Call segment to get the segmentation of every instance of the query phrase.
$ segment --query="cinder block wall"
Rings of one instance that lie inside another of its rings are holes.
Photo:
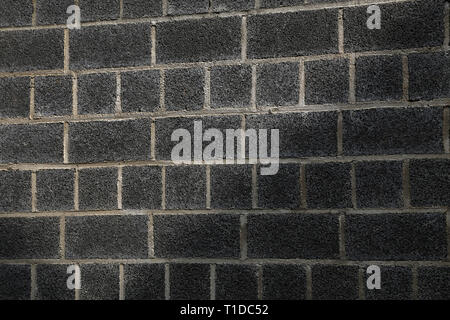
[[[235,1],[141,0],[0,0],[0,299],[369,299],[402,298],[407,299],[450,298],[449,224],[450,186],[450,67],[448,2],[441,0],[394,1],[284,0]],[[175,165],[170,161],[171,133],[180,127],[193,131],[193,120],[203,120],[203,128],[235,128],[280,129],[280,173],[262,177],[259,165]],[[382,290],[366,290],[366,268],[373,263],[382,269]],[[67,265],[79,264],[82,274],[82,290],[71,291],[66,288]],[[82,29],[66,29],[66,8],[74,3],[81,7]],[[381,30],[369,30],[366,25],[368,5],[378,3],[382,13]]]

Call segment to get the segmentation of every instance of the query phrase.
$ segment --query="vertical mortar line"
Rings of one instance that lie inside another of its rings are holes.
[[[30,105],[29,112],[30,110],[29,118],[31,121],[34,117],[35,111],[35,77],[33,76],[31,77],[30,78],[30,102],[29,100]]]
[[[260,7],[260,0],[255,0],[255,9],[259,9]]]
[[[252,75],[251,94],[251,109],[255,111],[257,110],[256,94],[257,80],[257,67],[256,65],[252,65]]]
[[[407,209],[411,207],[410,194],[410,177],[409,173],[410,169],[410,162],[409,160],[405,160],[403,161],[402,174],[402,187],[403,193],[404,205]]]
[[[155,22],[152,22],[151,29],[151,66],[155,66],[156,64],[156,26]]]
[[[156,154],[155,150],[156,146],[156,125],[154,120],[152,118],[151,123],[151,158],[152,160],[156,160]]]
[[[148,217],[148,257],[151,258],[155,258],[154,245],[154,218],[153,214],[149,214]]]
[[[165,111],[165,71],[166,70],[162,69],[160,71],[160,109],[161,111]]]
[[[205,74],[204,85],[204,104],[203,109],[207,110],[211,109],[211,74],[210,67],[205,67],[204,70]]]
[[[124,266],[125,265],[121,264],[119,266],[119,300],[125,300],[125,293],[124,276]]]
[[[258,265],[257,276],[257,282],[258,300],[262,300],[263,298],[263,269],[262,265]]]
[[[69,163],[69,124],[66,122],[64,122],[64,126],[63,143],[63,153],[64,163],[67,164]]]
[[[77,211],[79,210],[79,169],[77,168],[75,169],[74,180],[74,210]]]
[[[337,150],[338,156],[341,156],[343,152],[343,116],[342,111],[340,111],[338,112],[337,131]]]
[[[32,171],[31,174],[31,186],[32,204],[32,212],[37,212],[37,184],[36,171]]]
[[[77,74],[73,74],[73,76],[72,81],[73,79],[72,88],[72,112],[73,116],[77,116],[78,114],[78,78]]]
[[[357,202],[356,183],[356,167],[355,163],[352,162],[351,165],[351,173],[350,171],[351,176],[351,180],[352,204],[354,209],[357,209]]]
[[[343,9],[339,9],[338,12],[338,49],[340,54],[344,53],[344,32],[343,13]]]
[[[359,300],[365,300],[365,294],[364,277],[364,270],[361,265],[358,270],[358,281],[359,291],[358,289]]]
[[[30,278],[31,285],[30,286],[30,300],[36,300],[37,296],[37,266],[36,264],[32,264],[30,267],[31,271]]]
[[[253,209],[257,209],[258,207],[258,181],[257,168],[257,164],[253,164],[252,167],[252,207]]]
[[[306,209],[307,207],[307,194],[306,175],[306,168],[304,163],[301,163],[300,166],[300,182],[299,180],[300,186],[300,194],[301,204],[301,208]]]
[[[240,259],[243,260],[247,259],[247,253],[248,249],[247,244],[247,226],[248,218],[246,214],[242,214],[240,217],[240,249],[241,255]]]
[[[32,14],[32,26],[36,26],[37,24],[37,0],[32,0],[33,11]]]
[[[115,109],[115,113],[118,114],[122,113],[121,96],[121,76],[120,72],[117,72],[116,75],[116,98]]]
[[[75,289],[75,299],[76,301],[80,300],[80,298],[81,290],[79,289]]]
[[[165,300],[170,300],[170,268],[169,264],[165,264]]]
[[[404,101],[408,101],[409,99],[409,75],[408,58],[407,54],[403,54],[402,57],[402,74],[403,84],[402,82],[403,99]]]
[[[443,45],[445,50],[448,50],[450,45],[450,6],[449,2],[446,2],[444,6],[445,13],[444,14],[444,43]]]
[[[246,138],[245,134],[246,128],[246,116],[247,115],[243,114],[241,116],[241,133],[242,133],[240,138],[241,146],[240,150],[242,155],[241,159],[238,159],[237,157],[237,163],[239,164],[240,162],[245,163],[246,153],[246,147],[245,149],[246,142]],[[250,160],[247,162],[250,163]]]
[[[300,59],[299,64],[299,106],[305,106],[305,64],[304,59]]]
[[[339,255],[341,260],[345,260],[346,259],[345,242],[345,216],[346,215],[342,214],[340,215],[339,216]]]
[[[244,62],[247,58],[247,17],[245,16],[242,17],[241,30],[241,60]]]
[[[161,173],[162,180],[161,178],[162,186],[162,193],[161,202],[162,200],[161,206],[164,211],[166,208],[166,167],[164,164],[161,168],[162,172]]]
[[[123,0],[120,0],[119,5],[119,20],[122,20],[123,18],[123,9],[124,5]]]
[[[356,60],[355,55],[353,52],[349,57],[349,103],[354,104],[356,101]]]
[[[306,278],[306,299],[308,300],[312,300],[312,272],[310,264],[305,266]]]
[[[216,300],[216,266],[215,264],[211,264],[210,267],[210,300]]]
[[[168,13],[168,0],[162,0],[162,10],[163,16],[166,16]]]
[[[117,169],[117,204],[118,210],[122,210],[123,206],[122,205],[122,194],[123,176],[123,167],[121,166],[120,165]]]
[[[207,209],[211,209],[211,167],[210,165],[206,165],[206,207]]]
[[[60,218],[60,255],[61,259],[65,259],[65,218],[66,217],[62,216]]]
[[[70,63],[70,59],[69,40],[69,29],[65,28],[64,31],[64,72],[65,74],[69,73]]]
[[[417,266],[414,266],[412,269],[412,298],[413,300],[417,300],[418,298],[418,270]]]
[[[449,138],[450,132],[450,108],[448,107],[443,109],[443,135],[444,147],[445,153],[450,153],[450,136]]]

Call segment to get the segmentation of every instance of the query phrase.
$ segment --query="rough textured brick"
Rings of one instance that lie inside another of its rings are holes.
[[[14,72],[38,70],[61,69],[64,67],[64,35],[62,29],[42,29],[38,30],[26,30],[3,32],[0,33],[0,46],[2,49],[0,52],[0,72]]]
[[[312,267],[312,298],[315,300],[354,300],[358,299],[358,267],[354,266],[317,265]]]
[[[120,8],[120,0],[100,0],[102,1],[94,0],[79,0],[80,4],[81,14],[81,21],[93,21],[110,20],[114,20],[119,18]]]
[[[165,268],[164,264],[130,264],[124,266],[125,281],[125,300],[165,300]]]
[[[81,281],[80,300],[119,300],[119,265],[99,264],[87,264],[81,266]]]
[[[252,179],[251,166],[247,165],[225,165],[221,166],[211,166],[211,208],[232,209],[239,208],[244,209],[248,209],[252,207]]]
[[[439,260],[446,257],[447,252],[445,215],[437,213],[423,214],[420,213],[416,214],[395,214],[347,215],[345,221],[346,249],[346,253],[349,258],[355,260]]]
[[[171,111],[192,110],[197,110],[202,109],[204,102],[204,70],[199,68],[189,68],[187,69],[181,69],[167,70],[165,73],[165,101],[166,109]]]
[[[69,158],[71,162],[95,162],[114,161],[137,160],[146,160],[150,159],[150,122],[144,119],[142,120],[116,121],[108,121],[71,123],[69,126]]]
[[[0,125],[0,163],[54,163],[63,161],[63,123],[48,123],[50,124],[20,125]]]
[[[252,265],[242,265],[218,264],[216,267],[216,300],[258,300],[257,267]]]
[[[9,27],[28,26],[32,24],[33,4],[31,1],[25,0],[3,0],[0,9],[0,27]]]
[[[338,14],[337,10],[318,10],[316,11],[305,11],[292,13],[288,13],[250,16],[247,21],[248,29],[248,58],[271,58],[331,53],[338,53],[338,28],[337,24],[338,18]]]
[[[440,53],[434,53],[414,54],[408,55],[409,79],[409,96],[410,100],[430,100],[438,98],[450,98],[450,86],[448,85],[450,82],[450,52],[442,52]]]
[[[162,16],[162,0],[124,0],[123,5],[123,18],[142,18],[158,16]]]
[[[337,258],[339,254],[338,233],[338,217],[333,215],[323,214],[319,215],[309,214],[262,214],[248,216],[248,256],[252,258],[278,258],[282,259],[297,258]]]
[[[237,65],[223,66],[212,67],[211,72],[211,108],[230,107],[247,107],[250,105],[251,95],[251,90],[252,72],[251,67],[247,65],[243,66]]]
[[[0,259],[54,259],[59,257],[59,218],[46,217],[44,218],[12,218],[4,219],[0,225]]]
[[[34,111],[37,116],[53,116],[72,115],[72,76],[49,76],[47,77],[35,77],[35,100]]]
[[[115,74],[109,73],[102,73],[98,74],[92,74],[80,75],[78,78],[78,114],[103,114],[114,113],[116,102],[116,78]]]
[[[238,17],[231,17],[227,18],[220,18],[167,22],[158,24],[158,28],[156,46],[158,63],[188,62],[222,60],[236,59],[240,58],[241,50],[241,19]]]
[[[299,101],[299,67],[298,63],[286,62],[287,63],[269,64],[263,64],[257,67],[257,77],[256,98],[258,106],[274,106],[297,105]]]
[[[36,300],[75,300],[75,290],[69,290],[67,286],[67,279],[71,275],[67,273],[67,269],[69,265],[50,265],[37,265],[36,292]]]
[[[355,167],[356,185],[356,192],[357,206],[361,208],[392,207],[400,207],[403,205],[402,196],[402,163],[399,161],[384,162],[380,161],[378,162],[364,162],[356,163]]]
[[[435,160],[411,160],[410,165],[410,184],[411,204],[414,206],[450,206],[450,161],[443,159],[441,160],[437,159]]]
[[[16,212],[31,211],[31,172],[27,171],[0,171],[0,194],[2,195],[0,198],[0,212]]]
[[[24,118],[29,116],[30,110],[30,77],[19,77],[17,78],[0,78],[0,91],[2,94],[0,97],[0,118]]]
[[[38,0],[36,4],[36,14],[37,24],[40,25],[66,24],[69,14],[66,13],[67,9],[70,5],[74,5],[75,1],[73,0]],[[85,12],[82,10],[81,16],[82,18]]]
[[[172,264],[170,267],[170,300],[206,300],[210,299],[210,268],[208,264]]]
[[[450,300],[450,268],[446,267],[422,267],[418,269],[418,287],[419,299],[426,300]]]
[[[31,284],[31,273],[29,265],[0,265],[0,300],[30,300]]]
[[[304,4],[305,0],[260,0],[260,7],[263,8],[269,8],[278,7],[291,6]]]
[[[39,170],[36,174],[36,189],[37,207],[39,211],[71,210],[74,208],[74,170]]]
[[[309,61],[305,62],[305,100],[306,104],[342,103],[348,102],[349,88],[349,68],[347,59],[336,59],[334,60],[327,60]]]
[[[403,94],[402,89],[402,58],[398,55],[391,56],[368,56],[358,57],[356,60],[356,101],[377,101],[400,100]]]
[[[148,256],[147,249],[147,216],[129,216],[92,216],[66,217],[66,256],[69,258],[104,259],[108,258],[117,259],[145,258]]]
[[[205,258],[220,257],[238,257],[240,248],[239,241],[239,216],[235,215],[224,215],[220,214],[208,215],[190,215],[158,215],[154,216],[154,230],[155,256],[168,258],[177,257],[201,257]]]
[[[200,209],[206,207],[206,170],[204,166],[185,166],[177,167],[174,166],[170,167],[166,167],[166,209]]]
[[[279,265],[272,264],[263,266],[263,300],[301,300],[306,299],[306,272],[303,266],[295,265]]]
[[[160,73],[156,70],[149,70],[147,71],[125,72],[121,74],[121,94],[122,112],[152,112],[157,110],[160,106]]]
[[[432,107],[434,108],[388,108],[348,111],[343,111],[343,151],[345,155],[405,154],[438,153],[442,153],[443,149],[442,126],[443,112],[442,108]]]
[[[364,285],[366,300],[409,300],[412,296],[412,270],[408,267],[386,266],[380,266],[381,274],[381,289],[374,289],[370,290]],[[366,279],[371,275],[366,273],[362,278]],[[366,271],[368,266],[364,267]]]
[[[93,168],[91,169],[84,169],[79,171],[79,206],[81,210],[86,210],[117,209],[117,176],[118,178],[117,168]]]
[[[252,115],[246,116],[246,128],[263,129],[279,129],[279,152],[281,158],[316,156],[331,156],[337,154],[337,112],[306,112],[304,113],[276,114],[262,115]],[[268,151],[270,149],[268,144]]]
[[[161,167],[123,167],[122,197],[122,202],[124,209],[156,209],[161,208],[161,196],[162,192],[161,171]]]
[[[376,29],[370,30],[366,25],[367,20],[370,16],[367,12],[367,6],[352,7],[344,9],[344,39],[345,51],[364,51],[398,49],[425,47],[442,45],[444,37],[444,1],[438,0],[419,0],[393,4],[379,4],[382,16],[381,25],[381,29]]]
[[[255,0],[212,0],[211,3],[211,10],[214,12],[236,11],[240,11],[253,9],[255,5],[255,3],[254,5]]]
[[[305,168],[307,195],[307,203],[309,208],[323,209],[326,208],[347,208],[352,207],[351,194],[351,177],[350,175],[351,165],[347,163],[318,163],[316,164],[308,164]]]
[[[300,169],[299,165],[293,164],[280,164],[279,170],[276,175],[258,175],[258,207],[263,208],[287,208],[294,209],[300,207]],[[259,172],[260,172],[261,167],[259,167]]]
[[[199,13],[207,13],[209,6],[209,0],[199,0],[195,1],[187,0],[168,0],[168,15],[179,15]]]
[[[139,24],[127,24],[83,27],[79,30],[70,30],[70,68],[76,70],[94,68],[105,68],[150,65],[151,59],[150,24],[141,23]]]
[[[220,117],[212,117],[190,118],[164,118],[155,120],[156,126],[156,158],[159,160],[170,160],[173,147],[179,143],[171,141],[171,136],[174,130],[179,129],[185,129],[189,131],[191,135],[191,149],[192,157],[193,159],[194,148],[193,144],[194,138],[194,121],[202,121],[203,135],[206,130],[212,128],[216,128],[220,130],[225,137],[225,129],[237,129],[241,128],[241,120],[239,116],[224,116]],[[211,143],[209,142],[203,142],[202,150]],[[225,159],[225,144],[223,153]],[[237,149],[235,142],[235,150]]]

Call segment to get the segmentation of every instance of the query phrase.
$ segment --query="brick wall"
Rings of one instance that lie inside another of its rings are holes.
[[[450,85],[449,6],[445,0],[396,1],[392,0],[285,0],[281,1],[93,0],[0,0],[0,299],[369,299],[400,298],[409,299],[450,298],[449,230],[450,226]],[[207,165],[203,164],[175,165],[170,161],[171,133],[178,128],[192,129],[194,120],[202,120],[204,128],[280,129],[280,171],[274,176],[262,176],[259,164]],[[373,263],[382,269],[382,290],[366,290],[366,268]],[[366,26],[368,5],[378,3],[383,15],[381,30],[369,30]],[[67,265],[79,264],[82,275],[82,290],[66,289]],[[81,7],[82,29],[66,29],[66,8],[74,3]]]

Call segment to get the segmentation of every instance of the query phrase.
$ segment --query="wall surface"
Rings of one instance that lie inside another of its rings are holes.
[[[445,0],[341,0],[202,0],[103,0],[0,0],[0,299],[450,299],[449,229],[450,225],[450,83],[449,6]],[[203,129],[280,129],[280,167],[277,175],[260,175],[261,164],[173,164],[171,133],[181,127],[193,132],[194,120],[202,120]],[[382,275],[381,290],[366,289],[366,267],[378,264]],[[81,7],[81,30],[66,28],[66,7],[75,3]],[[67,289],[67,267],[75,264],[81,268],[81,290]],[[367,7],[377,3],[381,11],[381,29],[367,28]]]

